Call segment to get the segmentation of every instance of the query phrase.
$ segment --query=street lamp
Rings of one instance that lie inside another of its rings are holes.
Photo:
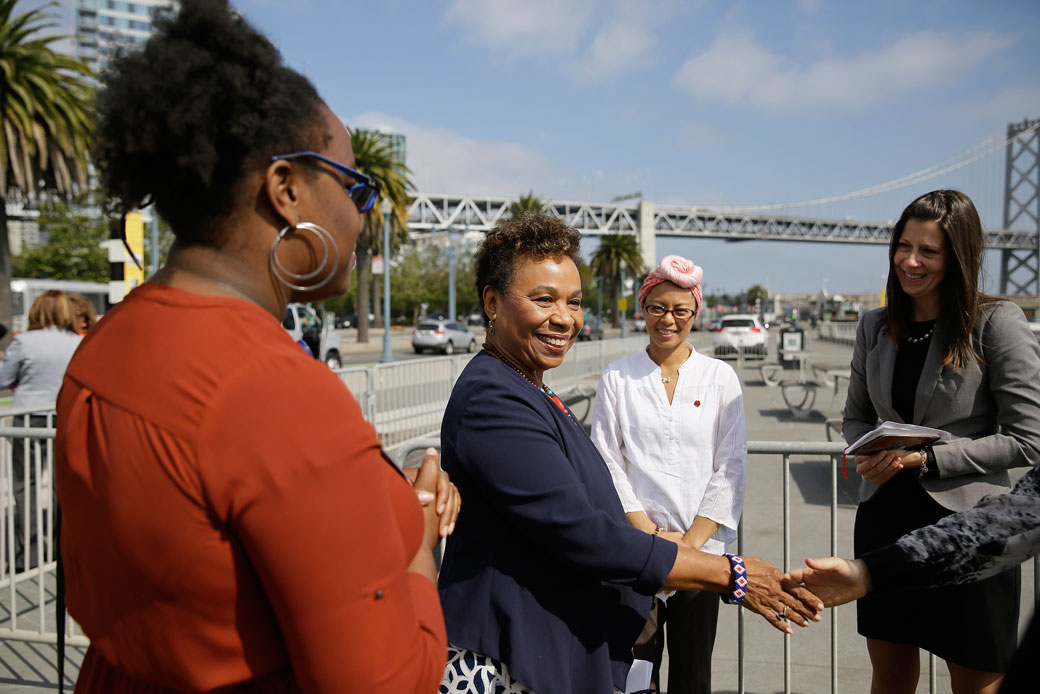
[[[626,323],[626,314],[627,310],[626,297],[626,279],[625,275],[626,267],[626,261],[622,258],[619,263],[620,271],[621,299],[619,308],[621,311],[621,338],[623,339],[627,337]]]
[[[384,327],[382,355],[380,361],[386,363],[394,361],[391,346],[390,323],[390,274],[389,270],[390,246],[390,216],[393,210],[393,206],[388,199],[384,198],[381,204],[381,210],[384,216],[383,245],[383,254],[384,258],[383,269],[383,319]]]
[[[453,226],[449,225],[447,229],[449,240],[449,283],[448,292],[449,314],[449,320],[453,322],[456,321],[456,257],[455,252]]]

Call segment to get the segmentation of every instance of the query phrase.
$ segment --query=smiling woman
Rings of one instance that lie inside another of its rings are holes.
[[[1040,350],[1018,305],[980,294],[978,284],[984,240],[980,218],[971,200],[959,191],[938,190],[923,195],[908,205],[894,228],[889,253],[888,306],[867,313],[859,323],[842,429],[850,444],[875,427],[879,419],[917,424],[948,431],[954,439],[932,448],[886,451],[856,458],[856,468],[862,479],[854,533],[857,557],[896,540],[904,534],[974,505],[984,496],[1010,489],[1009,468],[1040,464]],[[974,584],[867,596],[857,603],[858,632],[866,637],[873,670],[873,691],[913,691],[919,675],[919,647],[947,660],[954,692],[994,692],[1016,646],[1020,575],[1017,567]]]
[[[631,658],[631,647],[646,620],[651,596],[663,587],[735,591],[730,562],[677,544],[629,526],[605,464],[581,425],[542,380],[546,370],[559,366],[582,326],[581,288],[577,265],[579,234],[558,219],[531,214],[492,230],[477,255],[477,284],[483,298],[488,337],[483,350],[465,368],[451,394],[441,429],[443,464],[468,502],[446,549],[438,583],[448,628],[450,661],[441,687],[441,693],[498,691],[543,693],[610,692],[614,686],[624,689]],[[747,567],[751,586],[745,605],[773,618],[774,627],[788,629],[775,615],[783,613],[801,625],[821,606],[810,594],[800,593],[801,600],[782,591],[777,568],[749,557]]]

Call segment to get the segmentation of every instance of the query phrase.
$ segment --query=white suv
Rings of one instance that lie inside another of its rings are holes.
[[[715,356],[741,353],[745,355],[754,355],[764,359],[768,352],[768,333],[756,315],[750,314],[733,314],[722,317],[713,339]]]
[[[313,356],[323,361],[332,369],[340,369],[342,365],[340,335],[333,330],[323,309],[321,318],[313,307],[306,304],[290,303],[283,318],[282,324],[294,341],[305,343]]]

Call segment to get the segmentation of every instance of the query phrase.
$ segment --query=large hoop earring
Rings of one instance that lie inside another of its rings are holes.
[[[272,273],[284,285],[292,289],[300,291],[314,291],[324,286],[333,278],[340,262],[338,247],[334,238],[330,233],[319,225],[307,222],[303,222],[295,225],[288,225],[281,229],[272,244],[270,255],[270,264]],[[290,231],[309,230],[322,244],[322,258],[317,268],[310,272],[303,274],[294,273],[285,268],[277,256],[277,248],[280,243]],[[332,266],[325,278],[319,282],[312,284],[302,284],[320,275],[329,263],[331,257],[333,257]]]

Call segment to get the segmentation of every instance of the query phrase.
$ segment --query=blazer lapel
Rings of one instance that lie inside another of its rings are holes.
[[[913,424],[920,424],[923,419],[942,372],[942,356],[939,339],[933,334],[922,370],[915,394]]]
[[[896,348],[890,337],[886,327],[882,327],[878,335],[875,347],[871,354],[871,360],[875,362],[867,366],[866,372],[869,381],[871,373],[878,374],[871,390],[877,397],[876,409],[883,420],[900,420],[899,415],[893,411],[891,389],[893,378],[896,355]]]

